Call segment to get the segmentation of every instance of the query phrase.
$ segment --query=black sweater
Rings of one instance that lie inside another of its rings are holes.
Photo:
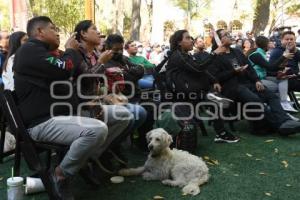
[[[259,81],[259,79],[254,69],[250,65],[250,64],[247,59],[241,51],[237,49],[232,49],[231,47],[230,52],[231,56],[235,57],[237,60],[239,65],[242,66],[248,64],[248,66],[244,72],[240,73],[236,73],[230,61],[227,57],[226,55],[218,55],[214,61],[215,68],[210,68],[210,72],[215,76],[221,85],[222,87],[222,93],[226,96],[230,98],[234,98],[234,92],[236,88],[237,90],[237,85],[242,84],[251,85],[255,85],[255,82]]]
[[[206,91],[210,90],[212,84],[216,82],[215,77],[208,72],[208,68],[211,67],[212,59],[213,61],[213,56],[210,55],[204,60],[200,63],[196,62],[192,56],[186,53],[177,50],[172,53],[169,59],[167,66],[166,65],[167,73],[166,71],[168,85],[173,87],[172,89],[178,92],[197,92]]]
[[[282,63],[286,60],[284,56],[280,56],[277,60],[275,60],[272,62],[267,61],[266,59],[262,57],[262,55],[258,53],[254,53],[249,56],[249,58],[255,65],[259,65],[261,67],[266,69],[268,77],[269,76],[275,76],[277,75],[277,71],[281,68],[279,68]]]
[[[50,108],[53,103],[64,101],[62,100],[54,99],[50,94],[50,86],[52,82],[62,80],[68,80],[74,67],[79,65],[81,61],[78,52],[72,49],[67,49],[61,58],[57,58],[50,54],[49,45],[39,40],[34,39],[30,39],[27,43],[21,46],[18,50],[15,56],[13,68],[14,72],[15,90],[18,102],[18,106],[24,121],[26,127],[32,127],[49,119],[50,117]],[[65,109],[61,108],[55,110],[55,113],[63,115],[69,112]]]

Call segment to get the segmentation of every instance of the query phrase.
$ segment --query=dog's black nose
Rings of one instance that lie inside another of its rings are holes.
[[[148,149],[151,150],[153,149],[153,145],[148,145]]]

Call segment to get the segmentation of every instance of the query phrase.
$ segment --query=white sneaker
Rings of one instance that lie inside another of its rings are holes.
[[[290,103],[286,101],[282,101],[284,102],[281,102],[281,105],[283,109],[284,110],[288,112],[298,112],[298,110],[296,110],[296,109],[292,107]]]
[[[212,101],[216,103],[224,108],[225,108],[229,107],[230,103],[234,102],[233,100],[226,98],[220,97],[216,95],[213,93],[208,93],[206,96],[208,100]]]

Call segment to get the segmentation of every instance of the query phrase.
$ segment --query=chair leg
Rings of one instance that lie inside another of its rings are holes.
[[[42,170],[44,171],[40,171],[39,174],[40,178],[41,178],[44,185],[45,189],[47,192],[50,200],[58,200],[60,199],[56,193],[55,192],[54,187],[53,189],[53,184],[50,177],[51,176],[48,172],[47,170]]]
[[[20,142],[17,138],[16,140],[15,155],[14,170],[14,172],[15,176],[19,176],[20,174],[21,157],[21,151]]]
[[[204,136],[208,136],[207,131],[204,124],[202,120],[200,120],[199,123],[198,123],[201,130],[202,135]]]
[[[5,120],[3,114],[4,113],[1,113],[0,126],[1,135],[0,136],[0,163],[3,163],[3,159],[5,156],[4,152],[5,136],[6,136],[5,129],[6,131]]]
[[[52,151],[50,150],[47,151],[46,160],[46,166],[47,170],[49,170],[51,166],[51,157]]]

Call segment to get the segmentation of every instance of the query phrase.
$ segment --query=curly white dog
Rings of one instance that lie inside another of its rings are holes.
[[[196,195],[200,193],[200,188],[198,187],[208,181],[209,177],[209,170],[208,168],[201,158],[191,154],[185,151],[175,149],[171,150],[169,147],[172,142],[172,138],[163,128],[159,128],[151,131],[146,135],[150,152],[147,160],[142,167],[126,169],[120,169],[119,174],[123,176],[142,175],[144,180],[161,180],[163,184],[172,186],[176,186],[183,187],[182,192],[186,194]]]

